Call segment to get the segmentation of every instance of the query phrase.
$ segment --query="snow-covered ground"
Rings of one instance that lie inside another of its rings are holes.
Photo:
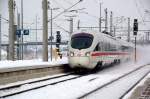
[[[149,79],[150,79],[150,74],[149,74],[138,84],[137,84],[135,88],[132,88],[134,89],[130,91],[123,99],[129,99],[130,97],[138,87],[140,87],[144,86],[145,82]],[[145,90],[140,90],[143,91]]]
[[[69,81],[54,85],[50,85],[46,87],[31,91],[27,92],[17,95],[12,96],[5,99],[75,99],[92,90],[111,81],[116,78],[133,70],[143,65],[150,63],[149,57],[150,57],[149,53],[150,51],[150,47],[146,46],[144,47],[140,47],[138,51],[138,59],[137,63],[132,62],[124,63],[112,67],[106,68],[95,74],[92,74],[88,76],[83,77],[73,80]],[[132,75],[132,77],[127,78],[119,82],[113,86],[105,88],[108,90],[106,92],[106,90],[99,92],[97,92],[92,96],[88,98],[92,99],[97,99],[101,98],[106,99],[117,99],[118,95],[120,94],[128,87],[136,81],[138,77],[142,75],[146,72],[150,70],[150,66],[146,66],[140,73],[136,73]],[[6,66],[6,67],[10,67],[4,63],[2,64],[5,65],[3,68]],[[31,63],[31,61],[29,62],[25,62],[25,65],[29,64],[27,63]],[[107,95],[110,93],[111,93],[111,95]],[[40,63],[44,64],[43,62]],[[64,62],[64,61],[65,60],[61,61]],[[39,64],[38,61],[37,63]],[[14,64],[16,64],[15,62]],[[13,67],[12,65],[11,67]],[[116,94],[113,94],[114,93]]]
[[[98,87],[105,84],[130,71],[134,70],[134,69],[139,67],[140,66],[138,63],[138,66],[130,63],[131,64],[128,63],[124,64],[123,64],[108,68],[105,69],[96,74],[88,75],[90,76],[83,77],[73,80],[58,84],[54,85],[52,85],[42,88],[28,92],[17,95],[11,97],[5,98],[8,99],[50,99],[48,98],[55,99],[76,99],[80,96],[81,96],[86,93],[92,90],[93,90]],[[132,76],[134,76],[135,79],[131,80],[133,78],[133,77],[131,77],[128,79],[126,77],[125,81],[119,83],[119,86],[114,86],[118,88],[111,87],[109,90],[109,88],[106,90],[111,92],[112,94],[113,90],[115,94],[108,95],[106,94],[110,94],[104,91],[102,95],[101,93],[101,97],[106,97],[103,99],[118,99],[114,97],[119,97],[116,95],[120,94],[120,92],[124,91],[124,88],[127,88],[134,81],[136,81],[139,76],[146,72],[150,70],[150,67],[145,67],[142,72],[137,75],[134,75],[138,73],[136,73]],[[89,99],[99,99],[99,96],[97,97],[96,98],[94,94],[94,97],[90,97]],[[123,86],[125,87],[121,88],[119,88]],[[94,79],[96,80],[91,80]]]
[[[11,61],[0,61],[0,69],[8,68],[21,67],[33,66],[48,65],[53,65],[51,66],[62,64],[67,64],[68,62],[68,58],[67,57],[63,57],[62,59],[53,60],[53,61],[44,62],[43,63],[41,59],[37,60],[25,60]]]

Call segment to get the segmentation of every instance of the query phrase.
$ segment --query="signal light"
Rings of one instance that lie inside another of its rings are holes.
[[[136,35],[137,35],[138,29],[138,20],[136,19],[134,19],[133,30],[133,34]]]
[[[58,54],[60,58],[62,58],[62,54],[60,53],[60,49],[59,49],[61,41],[61,38],[60,31],[57,31],[56,34],[56,48],[57,56]]]
[[[56,34],[56,43],[60,43],[61,42],[61,38],[60,31],[57,31]]]

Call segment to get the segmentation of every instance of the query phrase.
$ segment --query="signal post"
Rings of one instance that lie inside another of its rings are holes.
[[[138,19],[134,19],[133,28],[133,34],[135,37],[135,51],[134,60],[136,63],[137,59],[137,55],[136,44],[136,38],[138,30]]]
[[[60,31],[57,31],[56,34],[56,51],[57,55],[61,58],[60,59],[62,58],[62,54],[60,52],[60,48],[61,38]]]

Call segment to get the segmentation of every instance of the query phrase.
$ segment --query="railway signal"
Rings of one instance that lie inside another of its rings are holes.
[[[56,46],[58,49],[61,42],[61,38],[60,31],[57,31],[56,34]]]
[[[56,43],[59,43],[60,45],[61,39],[60,31],[55,32],[57,33],[56,36]]]
[[[62,58],[62,54],[60,52],[60,48],[61,38],[60,31],[57,31],[56,34],[56,50],[57,54],[61,57],[59,58]]]
[[[135,63],[137,61],[137,57],[136,52],[137,54],[136,47],[136,38],[138,30],[138,19],[134,19],[133,28],[133,34],[135,37],[135,57],[134,55],[135,59]]]
[[[133,29],[133,33],[136,37],[138,30],[138,20],[136,19],[134,19]]]

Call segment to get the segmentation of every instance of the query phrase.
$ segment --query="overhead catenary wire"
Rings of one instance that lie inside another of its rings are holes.
[[[99,19],[98,17],[88,13],[86,13],[88,16]],[[59,25],[54,24],[56,25],[56,26],[62,29],[66,32],[69,32],[67,30],[63,28]]]
[[[70,33],[70,32],[59,25],[55,23],[54,24],[54,25],[66,32],[69,33]]]
[[[95,18],[99,19],[99,17],[97,16],[95,16],[89,13],[84,13],[87,14],[89,16],[94,18],[95,20]],[[63,12],[57,15],[52,19],[54,19],[61,14],[68,11],[67,10],[66,8]],[[69,32],[67,30],[63,28],[59,25],[56,26],[62,29],[67,32]],[[72,8],[74,6],[80,2],[83,0],[81,0],[69,8],[68,9]],[[55,0],[53,1],[58,4],[59,3]],[[71,4],[70,2],[69,4]],[[67,0],[65,0],[65,1],[66,1]],[[60,3],[59,4],[60,6]],[[62,6],[61,5],[61,7],[62,7]],[[64,9],[64,8],[63,7],[63,9]],[[79,11],[79,13],[80,13],[80,12]],[[81,13],[82,13],[82,12],[81,11]]]
[[[70,9],[72,8],[81,2],[83,1],[81,0],[80,0],[73,5],[69,7],[60,13],[53,17],[53,19],[55,19],[61,15],[66,12]]]

